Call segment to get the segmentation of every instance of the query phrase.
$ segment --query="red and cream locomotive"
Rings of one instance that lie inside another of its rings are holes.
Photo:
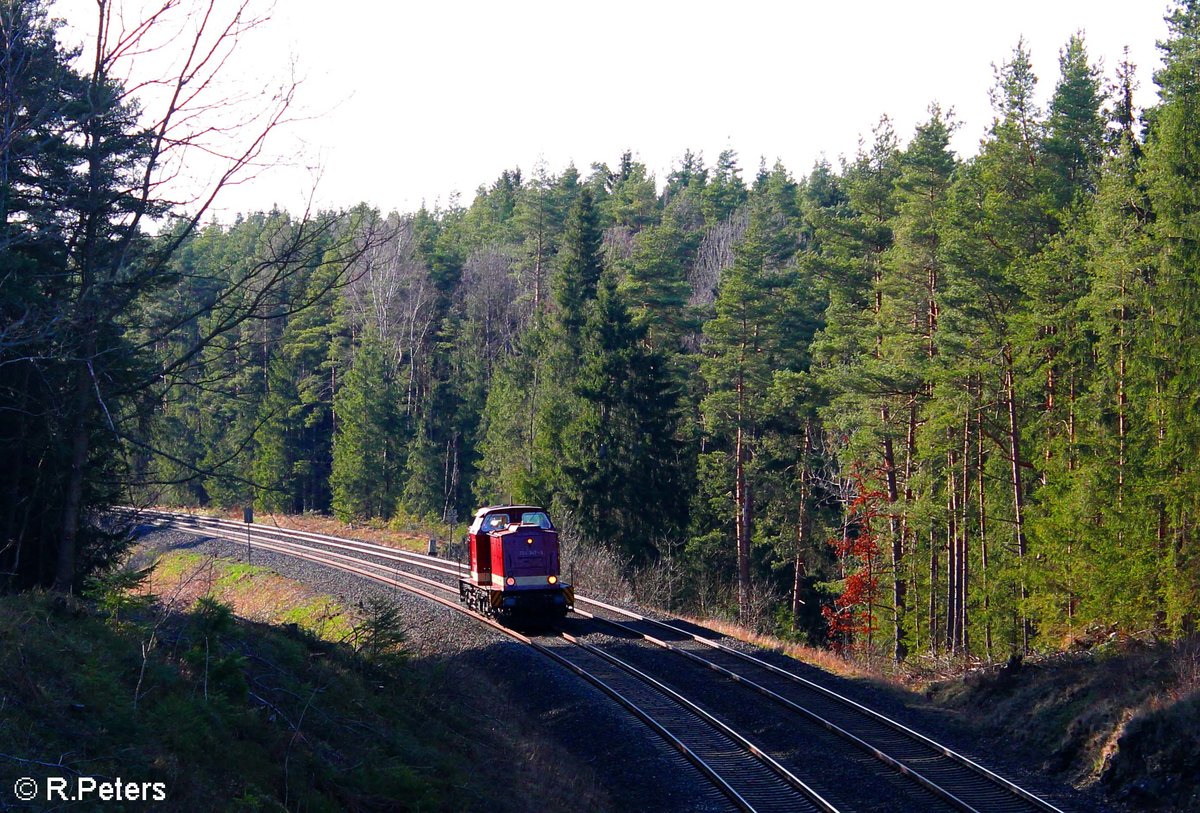
[[[560,577],[558,533],[545,510],[536,506],[506,505],[485,507],[478,510],[468,531],[469,576],[459,579],[460,599],[470,609],[488,616],[544,618],[562,618],[573,605],[573,586],[562,583]]]

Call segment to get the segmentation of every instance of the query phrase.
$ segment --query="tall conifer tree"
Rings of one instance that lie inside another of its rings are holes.
[[[1151,229],[1157,251],[1151,299],[1152,340],[1146,351],[1157,369],[1150,417],[1157,427],[1154,466],[1159,472],[1161,510],[1158,537],[1165,579],[1165,605],[1168,624],[1177,632],[1195,624],[1195,609],[1200,599],[1200,541],[1197,537],[1200,502],[1200,411],[1196,408],[1200,382],[1200,230],[1200,62],[1200,1],[1182,0],[1167,18],[1170,36],[1161,46],[1164,66],[1155,76],[1162,103],[1153,113],[1144,166],[1153,218]]]

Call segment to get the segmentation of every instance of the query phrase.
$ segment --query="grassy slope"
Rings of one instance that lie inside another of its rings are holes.
[[[960,710],[983,729],[1008,741],[1024,753],[1045,754],[1043,768],[1082,787],[1099,782],[1110,799],[1128,804],[1131,808],[1200,811],[1200,644],[1193,642],[1175,645],[1110,644],[1085,652],[1062,654],[1021,664],[976,671],[966,676],[933,684],[926,694],[939,704]]]
[[[454,672],[453,666],[417,663],[392,647],[382,647],[374,658],[327,639],[345,636],[361,620],[331,600],[266,572],[184,555],[167,559],[154,578],[160,604],[121,611],[115,619],[98,605],[53,595],[27,594],[0,598],[0,776],[62,776],[71,772],[167,784],[170,810],[503,810],[505,803],[489,790],[492,782],[521,783],[527,790],[519,809],[566,810],[568,805],[532,779],[535,773],[595,789],[599,784],[554,751],[523,735],[520,741],[468,725],[472,698],[493,696],[484,676]],[[191,602],[211,585],[213,594],[254,616],[288,623],[278,626],[232,617],[226,606]],[[605,808],[607,802],[593,791],[588,807]],[[472,763],[485,766],[483,775],[464,769]],[[192,608],[187,612],[172,611],[163,603]]]

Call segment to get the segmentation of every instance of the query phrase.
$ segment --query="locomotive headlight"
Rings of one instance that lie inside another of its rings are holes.
[[[533,543],[533,539],[528,537],[526,541],[527,545],[532,545]]]
[[[552,585],[556,584],[558,580],[556,576],[552,575],[548,577],[548,583]]]

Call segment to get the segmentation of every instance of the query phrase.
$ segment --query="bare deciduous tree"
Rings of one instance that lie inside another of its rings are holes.
[[[744,234],[749,222],[748,211],[743,208],[734,213],[730,218],[711,227],[707,230],[699,246],[695,264],[688,275],[688,282],[691,289],[689,304],[694,307],[709,307],[713,303],[723,271],[732,266],[735,258],[735,249]]]
[[[347,269],[364,241],[351,241],[342,216],[306,214],[270,235],[257,259],[227,271],[188,312],[150,311],[146,304],[181,279],[171,263],[223,190],[251,179],[263,168],[264,147],[272,133],[289,122],[298,83],[289,78],[261,93],[231,93],[223,78],[246,35],[266,22],[268,14],[247,0],[231,5],[209,0],[161,0],[137,18],[127,18],[116,0],[97,0],[94,29],[77,67],[70,65],[77,54],[59,46],[43,0],[0,0],[0,156],[5,324],[0,343],[0,406],[48,427],[38,438],[4,435],[21,471],[8,477],[5,509],[38,511],[40,522],[8,523],[0,547],[6,570],[24,583],[51,582],[59,590],[72,590],[82,569],[103,562],[105,551],[80,551],[80,535],[87,512],[119,496],[116,488],[136,477],[121,457],[130,446],[152,456],[157,452],[141,430],[145,404],[189,380],[188,374],[204,350],[248,320],[271,320],[304,306],[279,294],[289,280],[323,256]],[[28,543],[40,548],[37,565],[21,562],[21,548]],[[204,315],[204,326],[181,341],[178,331]],[[149,351],[169,344],[173,350],[156,364]],[[48,444],[41,460],[20,444]]]

